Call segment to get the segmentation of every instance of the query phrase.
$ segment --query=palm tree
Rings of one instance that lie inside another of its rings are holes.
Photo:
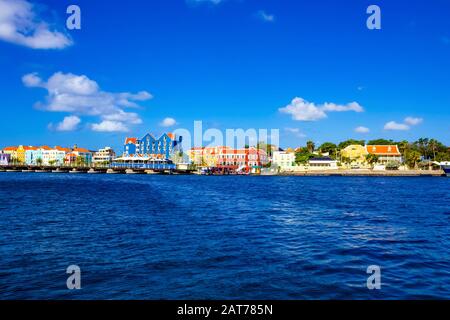
[[[407,154],[406,158],[405,156],[405,161],[409,168],[413,168],[416,169],[421,157],[421,155],[418,151],[412,150]]]
[[[428,148],[430,149],[433,154],[433,160],[435,160],[436,156],[436,150],[438,146],[438,141],[434,139],[430,139],[428,144]]]
[[[313,153],[315,149],[315,144],[314,142],[310,140],[311,141],[307,141],[307,148],[310,153]]]
[[[377,162],[378,162],[379,158],[377,155],[372,154],[368,154],[367,156],[366,154],[366,161],[371,165],[372,169]]]
[[[426,158],[428,154],[428,149],[429,139],[427,138],[421,138],[414,144],[416,144],[418,148],[422,155],[423,156]]]

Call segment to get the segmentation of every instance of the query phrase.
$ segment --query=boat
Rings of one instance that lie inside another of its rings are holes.
[[[439,164],[445,173],[447,177],[450,177],[450,162],[440,162]]]

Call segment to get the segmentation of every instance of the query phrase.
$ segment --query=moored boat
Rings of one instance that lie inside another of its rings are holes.
[[[450,177],[450,162],[441,162],[440,165],[443,170],[447,176],[448,177]]]

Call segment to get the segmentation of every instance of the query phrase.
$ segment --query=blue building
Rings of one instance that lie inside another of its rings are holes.
[[[155,138],[152,134],[146,134],[142,139],[132,138],[126,138],[124,146],[124,156],[137,155],[156,156],[161,157],[165,159],[170,159],[172,154],[178,151],[181,145],[182,137],[180,137],[177,139],[175,135],[170,133],[163,133],[159,138]]]
[[[137,169],[162,170],[172,170],[176,169],[176,165],[172,162],[171,157],[177,152],[181,151],[182,136],[177,139],[174,134],[166,133],[157,138],[150,134],[146,134],[142,139],[134,138],[126,138],[124,145],[124,151],[122,157],[115,159],[111,167]]]

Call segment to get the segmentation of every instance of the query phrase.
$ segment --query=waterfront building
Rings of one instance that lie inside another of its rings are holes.
[[[174,134],[170,133],[163,133],[159,138],[155,138],[152,134],[146,134],[143,138],[139,139],[135,138],[126,138],[124,146],[124,151],[123,155],[128,156],[137,154],[150,155],[163,155],[166,159],[170,159],[175,152],[179,152],[181,147],[182,137],[177,138]]]
[[[181,148],[182,137],[177,137],[171,133],[164,133],[158,138],[157,138],[151,134],[146,134],[143,138],[139,139],[134,137],[127,137],[125,140],[123,154],[120,158],[113,159],[112,167],[129,168],[133,168],[161,170],[174,170],[176,166],[171,159],[182,151]]]
[[[188,151],[188,156],[191,163],[201,167],[216,167],[218,160],[218,156],[222,151],[225,147],[194,147]]]
[[[25,163],[28,165],[36,165],[41,164],[45,166],[59,165],[63,165],[65,161],[65,157],[67,153],[72,151],[68,148],[63,148],[59,146],[52,148],[48,146],[44,146],[36,147],[32,146],[23,147],[25,150]]]
[[[5,166],[9,164],[10,163],[11,155],[7,153],[4,153],[2,150],[0,153],[0,166]]]
[[[346,158],[350,160],[350,164],[353,166],[365,166],[366,164],[366,157],[368,154],[368,152],[365,146],[359,145],[349,145],[341,151],[341,158]]]
[[[37,147],[30,146],[28,147],[24,147],[25,149],[25,163],[28,165],[36,165],[39,163],[43,163],[43,158],[42,149],[41,149]]]
[[[262,149],[258,149],[254,147],[247,148],[241,149],[235,149],[227,147],[220,147],[217,156],[217,168],[223,171],[235,172],[260,173],[262,167],[266,166],[269,161],[266,151]]]
[[[8,154],[10,155],[9,160],[10,163],[15,162],[17,162],[17,148],[19,147],[13,146],[8,146],[10,147],[6,147],[3,149],[3,153]]]
[[[116,155],[114,151],[111,147],[106,147],[102,149],[100,149],[94,153],[92,161],[96,164],[110,164],[116,157]]]
[[[315,157],[310,159],[308,163],[309,165],[309,169],[312,170],[338,170],[337,161],[332,159],[329,157]]]
[[[58,146],[55,146],[52,150],[48,152],[49,158],[52,162],[53,163],[57,165],[62,165],[66,162],[65,161],[66,154],[71,152],[71,149]]]
[[[274,166],[279,167],[280,171],[290,171],[295,165],[295,161],[296,157],[294,152],[282,151],[273,151],[272,158],[272,166]]]
[[[399,150],[397,145],[367,145],[366,148],[368,154],[372,154],[378,156],[378,164],[384,165],[390,162],[395,161],[401,163],[403,162],[402,156]]]
[[[93,152],[89,150],[84,148],[80,148],[75,145],[70,152],[68,152],[65,156],[64,162],[69,165],[90,165],[92,164]]]
[[[43,153],[44,165],[55,165],[59,166],[64,164],[66,155],[70,150],[70,149],[57,146],[53,148],[51,148],[47,146],[42,146],[41,148]]]
[[[20,145],[17,149],[16,151],[17,159],[18,162],[24,164],[26,159],[25,158],[25,153],[27,148],[22,145]]]
[[[224,146],[218,146],[216,147],[194,147],[187,152],[191,163],[201,167],[217,168],[222,171],[234,172],[238,171],[242,171],[254,173],[260,172],[260,169],[269,163],[269,159],[265,150],[253,147],[249,148],[236,149]]]
[[[124,155],[133,155],[139,152],[137,152],[137,151],[139,144],[138,139],[136,138],[127,138],[125,139],[124,148]]]

